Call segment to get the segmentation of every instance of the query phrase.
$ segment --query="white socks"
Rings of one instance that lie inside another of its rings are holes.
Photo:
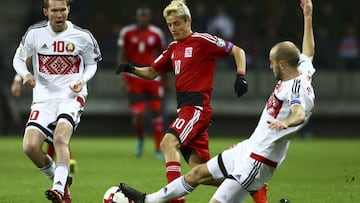
[[[190,193],[195,189],[187,183],[186,182],[183,175],[180,177],[174,180],[164,187],[157,192],[147,195],[146,196],[146,201],[144,202],[151,203],[162,203],[167,202],[167,201],[177,197],[181,197]]]
[[[63,163],[60,163],[56,164],[54,180],[53,181],[53,190],[57,190],[59,192],[63,195],[64,193],[64,189],[67,179],[69,171],[67,165]]]
[[[43,173],[48,179],[53,180],[55,172],[55,164],[52,159],[49,155],[46,155],[47,157],[50,161],[48,165],[44,166],[44,167],[39,169],[41,173]]]

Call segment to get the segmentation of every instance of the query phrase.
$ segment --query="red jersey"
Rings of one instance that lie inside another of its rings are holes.
[[[175,75],[175,83],[177,95],[178,108],[185,105],[193,105],[205,107],[210,106],[211,93],[213,89],[213,81],[215,65],[215,59],[219,58],[223,58],[231,52],[233,44],[230,42],[206,33],[196,33],[196,32],[181,41],[174,41],[169,46],[154,62],[151,66],[153,67],[156,72],[163,73],[173,71]]]
[[[138,29],[137,24],[128,25],[121,29],[120,34],[118,40],[118,46],[122,48],[126,53],[124,60],[132,63],[138,66],[149,66],[157,56],[155,54],[159,53],[164,49],[165,45],[165,38],[163,33],[160,28],[153,25],[149,25],[147,29],[145,30]]]

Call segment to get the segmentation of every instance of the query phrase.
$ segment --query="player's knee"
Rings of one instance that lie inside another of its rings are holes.
[[[40,150],[40,146],[37,146],[39,145],[35,143],[25,142],[23,144],[23,151],[26,155],[30,155],[37,151],[38,150]]]
[[[59,146],[68,147],[68,140],[66,140],[64,136],[60,135],[57,135],[53,137],[53,140],[54,146]]]
[[[160,149],[164,152],[168,150],[169,150],[170,146],[171,145],[167,142],[169,141],[165,141],[164,138],[160,143]]]
[[[160,147],[163,152],[165,152],[171,150],[176,150],[180,147],[180,143],[179,142],[175,136],[171,134],[166,134],[163,138],[160,144]]]

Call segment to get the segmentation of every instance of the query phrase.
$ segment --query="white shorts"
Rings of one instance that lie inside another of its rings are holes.
[[[35,128],[39,130],[46,138],[47,142],[52,142],[53,133],[55,129],[57,123],[60,118],[60,122],[68,122],[73,128],[74,132],[80,122],[80,118],[83,112],[84,108],[84,100],[79,97],[77,98],[67,98],[55,99],[42,102],[34,103],[31,106],[31,112],[28,120],[26,125],[26,129]]]
[[[215,179],[227,178],[231,178],[236,180],[241,186],[245,190],[250,192],[257,190],[270,180],[275,170],[275,167],[265,163],[262,159],[254,159],[253,156],[251,158],[252,151],[252,147],[251,143],[247,139],[234,147],[224,151],[219,155],[213,158],[207,162],[207,166],[209,171]]]

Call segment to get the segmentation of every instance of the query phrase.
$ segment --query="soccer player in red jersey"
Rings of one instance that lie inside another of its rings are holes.
[[[132,114],[132,123],[137,135],[137,144],[135,150],[135,154],[138,158],[142,155],[144,142],[144,125],[145,121],[144,116],[147,102],[151,115],[151,125],[153,132],[155,147],[155,156],[159,159],[163,160],[163,155],[160,149],[160,144],[163,133],[163,125],[162,106],[164,90],[162,77],[158,76],[153,80],[146,80],[131,74],[123,73],[125,88],[127,92]],[[144,6],[138,8],[136,11],[136,23],[124,26],[121,30],[118,40],[119,52],[119,63],[126,61],[138,66],[149,66],[153,61],[165,48],[165,38],[161,29],[154,25],[150,24],[151,16],[151,11],[149,7]]]
[[[175,83],[177,99],[177,117],[172,121],[161,142],[161,149],[165,155],[167,181],[170,182],[181,176],[181,166],[179,150],[190,167],[203,163],[210,159],[208,143],[208,127],[211,122],[212,114],[212,108],[210,103],[211,95],[213,88],[213,81],[215,65],[215,60],[223,58],[228,55],[233,55],[236,65],[236,79],[234,85],[235,93],[239,97],[247,92],[247,83],[245,78],[246,66],[246,59],[244,50],[231,42],[212,35],[207,33],[203,33],[193,32],[191,28],[191,13],[183,0],[173,0],[163,11],[163,15],[174,40],[167,48],[150,66],[141,68],[129,63],[123,63],[118,67],[117,72],[127,72],[143,78],[151,80],[163,73],[169,72],[173,72],[175,76]],[[185,202],[184,197],[171,200],[172,203],[177,202]]]

